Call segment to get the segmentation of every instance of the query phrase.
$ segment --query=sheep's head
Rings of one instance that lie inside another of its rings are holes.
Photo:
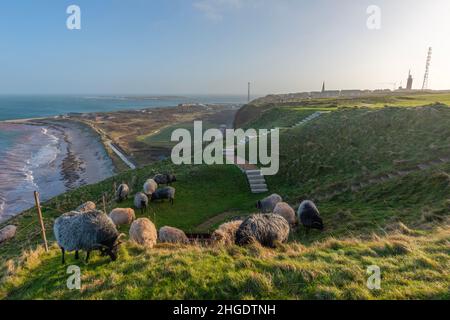
[[[225,238],[225,234],[220,230],[215,230],[211,236],[212,241],[215,243],[219,243],[223,242],[224,238]]]
[[[120,234],[112,245],[112,246],[101,245],[99,250],[100,250],[102,256],[108,256],[110,257],[112,261],[116,261],[118,257],[118,252],[119,246],[124,242],[120,239],[122,238],[126,235],[122,233],[123,234]]]
[[[313,222],[312,227],[314,229],[322,230],[324,229],[324,225],[322,220],[321,218],[317,218],[317,220]]]

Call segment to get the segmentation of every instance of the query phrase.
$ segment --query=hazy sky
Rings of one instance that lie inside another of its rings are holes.
[[[324,79],[329,89],[392,88],[391,82],[406,85],[406,77],[410,68],[415,79],[414,88],[421,87],[428,46],[434,49],[429,86],[434,89],[450,89],[450,0],[180,0],[25,0],[0,2],[0,93],[9,93],[184,94],[245,94],[247,81],[252,81],[254,93],[263,94],[319,90]],[[67,7],[72,4],[80,5],[82,29],[69,31],[66,27]],[[378,5],[381,10],[381,30],[369,30],[365,24],[369,16],[366,12],[368,5]]]

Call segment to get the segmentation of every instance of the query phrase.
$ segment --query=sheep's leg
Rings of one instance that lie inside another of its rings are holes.
[[[65,250],[62,246],[61,248],[62,254],[62,264],[65,264]]]
[[[79,258],[79,253],[78,249],[75,253],[75,259],[78,260]]]
[[[86,258],[85,262],[88,263],[89,261],[91,251],[87,251]]]
[[[173,206],[174,203],[174,198],[171,198],[170,201]]]

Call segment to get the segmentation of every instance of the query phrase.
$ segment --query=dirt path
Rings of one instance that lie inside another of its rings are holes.
[[[195,229],[201,231],[209,231],[210,228],[215,225],[221,222],[226,220],[227,218],[232,217],[238,215],[238,212],[227,211],[215,216],[214,216],[197,226]]]

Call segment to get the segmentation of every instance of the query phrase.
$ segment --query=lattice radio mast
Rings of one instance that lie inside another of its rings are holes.
[[[422,89],[423,90],[424,90],[428,89],[429,71],[431,62],[432,52],[432,48],[430,47],[428,51],[428,54],[426,62],[426,66],[424,78]]]

